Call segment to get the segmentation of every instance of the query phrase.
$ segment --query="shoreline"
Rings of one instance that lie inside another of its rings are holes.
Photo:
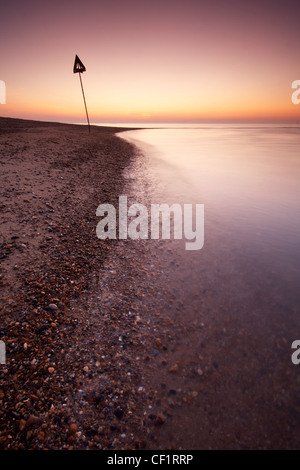
[[[173,434],[173,416],[178,410],[181,417],[191,403],[191,392],[184,389],[171,399],[169,394],[174,392],[173,349],[183,334],[197,334],[194,325],[187,326],[180,316],[171,320],[168,307],[170,293],[167,285],[158,288],[165,293],[166,303],[155,302],[162,266],[160,257],[165,250],[161,240],[154,244],[137,243],[133,240],[99,240],[96,236],[96,209],[100,203],[108,202],[116,206],[125,182],[122,171],[138,156],[138,149],[114,134],[122,128],[93,128],[90,136],[82,126],[26,121],[0,118],[0,141],[2,177],[1,210],[1,311],[0,339],[5,342],[7,364],[0,366],[0,450],[97,450],[180,449],[180,432]],[[160,368],[163,374],[162,384],[152,379]]]

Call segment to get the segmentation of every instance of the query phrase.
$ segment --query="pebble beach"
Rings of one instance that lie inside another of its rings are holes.
[[[87,127],[0,118],[1,162],[1,340],[5,342],[7,359],[0,371],[0,398],[1,402],[0,421],[0,444],[2,449],[49,449],[93,447],[100,448],[122,445],[116,442],[116,433],[128,405],[127,396],[132,393],[127,372],[118,365],[113,348],[119,312],[113,312],[110,318],[101,319],[102,327],[97,322],[97,333],[101,339],[94,337],[92,322],[83,312],[87,308],[86,302],[92,288],[102,283],[97,274],[113,248],[111,243],[100,243],[95,234],[95,211],[99,202],[115,199],[122,187],[122,171],[132,156],[132,147],[113,135],[119,129],[93,128],[90,136]],[[82,423],[82,401],[90,408]],[[95,374],[99,375],[99,387],[89,386]],[[123,388],[118,400],[113,399],[117,390]],[[82,392],[88,385],[89,392]]]

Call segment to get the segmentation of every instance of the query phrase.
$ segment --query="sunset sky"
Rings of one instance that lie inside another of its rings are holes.
[[[300,120],[300,105],[294,105],[291,100],[293,80],[300,80],[300,0],[250,0],[152,0],[148,2],[141,0],[23,0],[11,0],[1,4],[0,21],[0,79],[6,83],[6,105],[0,105],[0,116],[28,118],[64,122],[85,122],[85,116],[78,74],[73,74],[73,64],[76,53],[88,70],[82,75],[91,122],[153,121],[185,122],[256,119],[285,119]]]

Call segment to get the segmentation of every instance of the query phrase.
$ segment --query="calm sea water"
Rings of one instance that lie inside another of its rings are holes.
[[[249,247],[255,247],[258,252],[268,252],[274,262],[278,256],[292,266],[299,268],[300,244],[300,127],[256,126],[249,127],[220,125],[194,128],[151,129],[125,132],[120,135],[138,146],[148,158],[144,169],[151,184],[151,199],[159,202],[204,203],[206,216],[206,240],[208,244],[214,232],[227,234],[233,244],[239,240]]]
[[[205,324],[193,340],[189,338],[175,352],[182,364],[186,361],[188,352],[193,352],[195,361],[200,357],[210,374],[202,389],[200,381],[187,376],[176,379],[171,388],[186,386],[199,393],[199,402],[190,412],[173,423],[173,428],[180,429],[180,444],[197,448],[203,446],[226,447],[225,435],[238,436],[239,445],[247,447],[299,447],[300,414],[298,405],[299,367],[291,362],[291,343],[300,337],[300,140],[300,128],[284,125],[207,125],[198,127],[156,128],[119,133],[121,137],[137,146],[138,156],[126,173],[128,193],[133,202],[154,203],[205,204],[204,247],[198,251],[186,251],[182,242],[166,240],[159,254],[162,276],[156,282],[159,296],[160,286],[168,287],[173,296],[174,303],[168,314],[173,315],[180,311],[187,325]],[[207,433],[199,434],[200,422],[207,423]],[[168,311],[168,306],[163,303],[166,294],[162,293],[161,303]],[[153,243],[153,259],[159,249]],[[166,380],[163,371],[157,382]]]
[[[142,153],[130,170],[133,178],[132,189],[137,198],[136,202],[144,202],[138,199],[146,196],[148,202],[167,203],[203,203],[205,208],[205,247],[198,252],[180,252],[181,261],[187,268],[193,265],[193,275],[201,267],[206,269],[208,278],[217,276],[212,266],[218,265],[218,273],[223,275],[222,289],[235,295],[237,279],[240,290],[248,290],[248,283],[255,276],[258,285],[265,284],[264,296],[269,299],[280,296],[280,301],[286,305],[285,315],[293,318],[293,326],[299,325],[298,320],[300,263],[300,128],[286,125],[207,125],[198,127],[154,128],[120,133],[121,137],[136,145]],[[246,282],[241,285],[241,271]],[[290,331],[292,337],[296,331]]]

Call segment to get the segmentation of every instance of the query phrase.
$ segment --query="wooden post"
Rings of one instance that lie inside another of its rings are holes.
[[[80,72],[79,75],[81,86],[84,102],[85,108],[87,119],[89,131],[90,134],[90,125],[88,113],[85,97],[82,81],[81,74]]]

